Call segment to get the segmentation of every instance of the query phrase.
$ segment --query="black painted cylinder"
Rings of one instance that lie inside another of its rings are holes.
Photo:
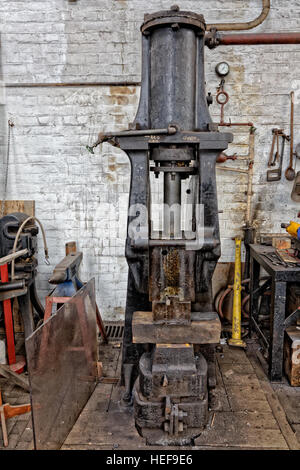
[[[148,99],[149,127],[153,129],[166,128],[170,124],[176,124],[182,130],[208,130],[208,125],[211,121],[206,100],[204,69],[204,42],[205,24],[203,16],[189,12],[171,10],[167,12],[160,12],[150,15],[146,15],[142,30],[148,41],[148,77],[145,77],[149,88]]]
[[[195,126],[195,116],[196,108],[195,104],[196,92],[196,63],[197,41],[195,31],[191,29],[183,28],[174,31],[171,27],[165,27],[154,30],[151,39],[151,65],[150,88],[150,122],[152,128],[163,128],[167,127],[169,123],[177,124],[181,129],[193,129]]]

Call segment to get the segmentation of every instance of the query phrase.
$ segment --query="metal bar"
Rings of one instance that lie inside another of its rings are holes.
[[[16,363],[16,357],[14,339],[13,321],[12,316],[12,311],[11,300],[4,300],[3,303],[4,316],[5,328],[7,344],[7,349],[8,361],[10,365]],[[7,282],[9,281],[7,264],[0,267],[1,281],[3,282]]]
[[[58,304],[64,304],[68,302],[72,297],[56,297],[48,296],[46,297],[45,308],[45,312],[43,321],[44,323],[51,317],[52,313],[52,307],[53,303]]]
[[[286,318],[284,324],[285,324],[285,328],[292,326],[296,318],[296,322],[299,316],[300,318],[300,307],[298,307],[295,311]]]
[[[106,137],[127,137],[138,136],[159,135],[172,135],[176,133],[177,129],[173,126],[169,126],[168,128],[158,129],[135,130],[130,130],[117,132],[113,132],[104,134],[105,138]],[[101,133],[100,134],[101,137],[103,134]]]
[[[252,122],[244,123],[239,122],[233,123],[229,122],[229,123],[224,122],[220,122],[218,125],[218,126],[223,127],[231,127],[235,126],[240,127],[245,126],[250,127],[254,127],[253,123]]]
[[[20,280],[11,282],[0,282],[0,292],[5,292],[14,290],[19,289],[24,289],[25,285],[25,280],[24,279]]]
[[[99,309],[97,303],[96,304],[96,316],[97,324],[104,342],[104,343],[108,343],[108,339],[103,322]]]
[[[222,167],[217,165],[216,168],[224,171],[238,172],[246,174],[248,174],[248,171],[250,170],[239,169],[241,168],[236,168]]]
[[[248,170],[248,176],[247,197],[247,206],[246,219],[245,221],[248,226],[250,226],[252,222],[252,203],[253,187],[254,163],[254,159],[255,153],[254,155],[255,136],[254,132],[251,132],[249,138],[249,156],[250,158]]]
[[[218,45],[255,45],[278,44],[300,44],[300,32],[293,32],[289,33],[271,33],[249,34],[245,33],[239,34],[230,34],[218,35],[217,42],[218,40]]]
[[[270,335],[269,366],[269,377],[272,382],[282,381],[283,357],[284,333],[285,327],[284,323],[285,319],[286,301],[287,282],[279,282],[272,278],[272,292],[271,315]]]
[[[260,337],[263,341],[267,349],[269,348],[269,342],[263,332],[254,318],[252,318],[252,327],[253,325],[256,332]]]
[[[55,87],[84,87],[109,86],[122,87],[135,86],[139,86],[142,84],[139,82],[132,82],[123,81],[119,82],[70,82],[54,83],[56,82],[48,83],[6,83],[5,86],[7,88],[37,88],[44,87],[42,88]]]
[[[97,141],[91,146],[85,146],[90,153],[94,154],[94,149],[99,145],[104,142],[111,142],[114,138],[123,137],[135,137],[139,136],[162,135],[173,135],[177,133],[177,127],[170,125],[169,124],[168,128],[153,129],[137,130],[134,129],[117,132],[99,133]]]
[[[0,266],[2,266],[8,263],[14,259],[18,258],[18,257],[26,255],[28,252],[27,248],[19,251],[8,255],[2,258],[0,258]]]
[[[24,389],[25,391],[29,392],[30,390],[29,384],[27,380],[21,375],[18,374],[12,370],[10,368],[8,365],[0,364],[0,375],[1,375],[20,387]]]
[[[250,250],[250,303],[249,320],[250,330],[249,328],[250,337],[253,330],[253,324],[254,326],[253,320],[257,319],[258,313],[258,308],[259,296],[257,292],[259,285],[260,265],[255,259]]]

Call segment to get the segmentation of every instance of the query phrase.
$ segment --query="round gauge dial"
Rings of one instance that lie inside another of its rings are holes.
[[[217,74],[221,77],[224,77],[228,75],[230,71],[230,68],[228,63],[226,62],[219,62],[221,63],[217,64],[216,69],[215,68]]]

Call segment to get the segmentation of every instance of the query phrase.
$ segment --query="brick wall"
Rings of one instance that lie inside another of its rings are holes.
[[[121,319],[124,310],[127,278],[127,268],[124,251],[130,170],[127,155],[105,144],[92,156],[85,149],[85,145],[94,141],[99,130],[124,130],[135,116],[139,97],[139,87],[129,86],[19,88],[1,86],[0,91],[0,134],[5,133],[7,118],[12,119],[15,124],[9,167],[8,199],[34,199],[36,203],[36,214],[45,225],[50,252],[51,266],[44,265],[41,237],[39,243],[39,289],[43,297],[49,288],[47,280],[54,266],[64,255],[64,241],[76,240],[79,248],[84,254],[81,274],[83,281],[95,275],[98,303],[106,319]],[[7,85],[15,83],[99,82],[140,81],[141,53],[139,29],[144,13],[170,7],[172,1],[118,0],[78,0],[74,4],[64,0],[1,0],[0,7],[2,78]],[[206,68],[207,90],[215,94],[219,80],[214,71],[216,64],[222,60],[228,61],[232,72],[226,80],[226,89],[230,95],[230,101],[225,109],[226,117],[236,121],[253,121],[257,129],[254,184],[254,218],[264,231],[280,232],[280,222],[295,219],[299,208],[290,198],[292,184],[284,179],[279,183],[265,183],[272,127],[282,127],[289,134],[289,94],[292,89],[296,90],[295,129],[296,144],[300,138],[300,112],[299,79],[300,45],[284,45],[283,46],[233,47],[219,48],[213,51],[206,50]],[[222,250],[222,261],[231,261],[234,257],[234,243],[231,238],[239,234],[245,211],[246,176],[240,174],[218,171],[218,180]],[[181,8],[203,13],[208,22],[249,20],[259,15],[261,8],[260,0],[207,1],[203,0],[187,1],[182,0],[177,2]],[[262,32],[281,31],[300,31],[299,18],[300,4],[298,0],[272,0],[272,9],[266,22],[255,30]],[[235,142],[230,151],[246,154],[248,137],[245,129],[234,129]],[[219,107],[215,104],[210,108],[215,122],[219,117]],[[1,148],[1,163],[4,170],[5,141]],[[289,153],[286,148],[284,167],[287,167]],[[4,172],[1,170],[0,184],[3,188]],[[228,162],[229,167],[237,163]]]

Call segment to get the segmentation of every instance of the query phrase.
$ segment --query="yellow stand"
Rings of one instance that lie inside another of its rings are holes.
[[[246,348],[246,343],[242,340],[241,335],[241,280],[241,239],[236,237],[235,241],[236,245],[235,252],[235,264],[234,287],[233,309],[232,320],[232,337],[227,343],[231,346]]]

